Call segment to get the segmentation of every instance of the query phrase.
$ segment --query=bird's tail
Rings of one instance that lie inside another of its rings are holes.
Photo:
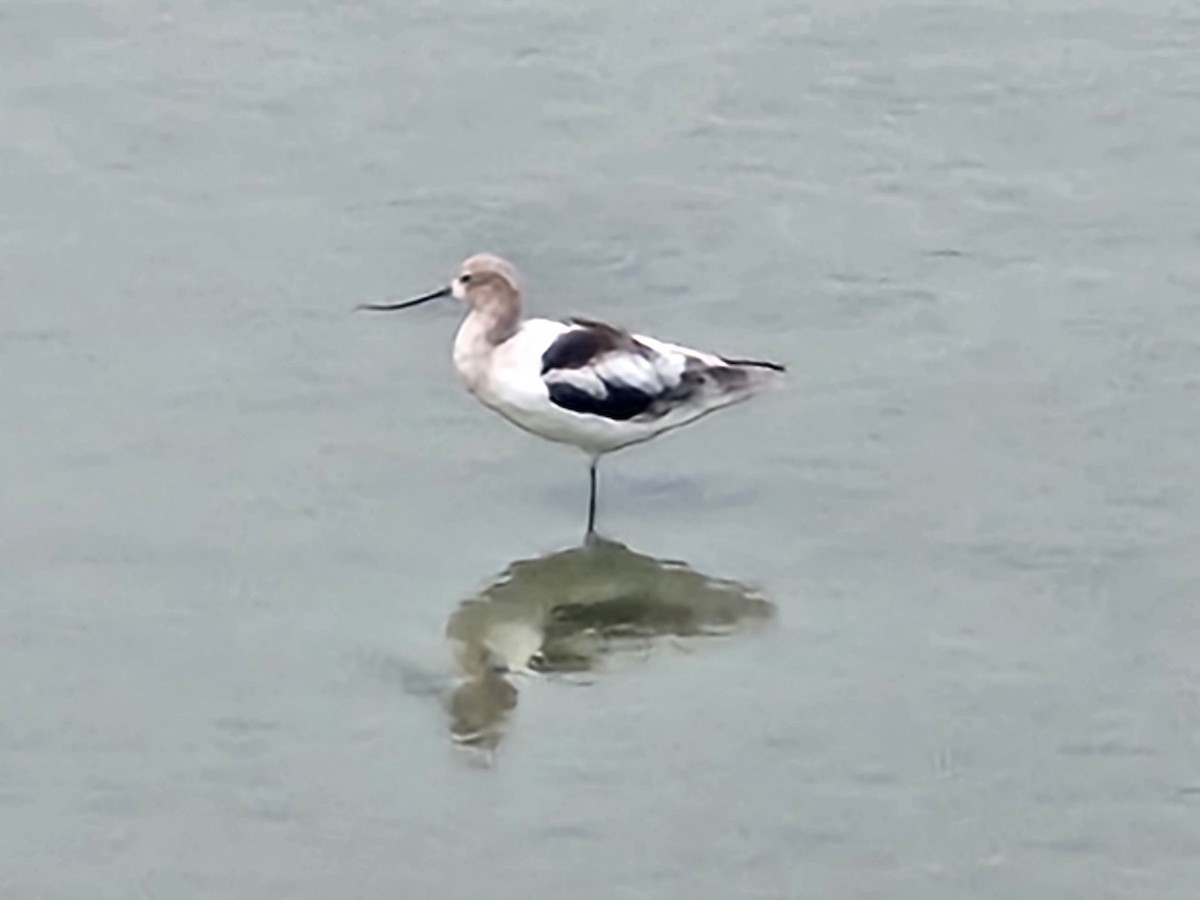
[[[710,402],[716,401],[716,405],[721,406],[747,399],[778,382],[785,371],[785,367],[776,363],[767,361],[721,358],[721,364],[706,367],[705,372],[709,386]]]
[[[765,369],[780,373],[787,372],[784,365],[768,361],[741,359],[722,358],[727,365],[736,367]]]
[[[748,399],[781,379],[785,367],[772,362],[753,360],[729,359],[707,355],[692,355],[688,357],[679,385],[667,397],[658,415],[669,422],[667,428],[674,428],[719,409]]]
[[[754,393],[777,382],[786,370],[783,365],[769,361],[757,360],[722,358],[726,366],[714,368],[713,373],[719,383],[730,389]]]

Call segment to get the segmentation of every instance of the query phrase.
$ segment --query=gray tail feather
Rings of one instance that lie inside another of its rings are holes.
[[[721,392],[737,396],[747,396],[758,391],[776,380],[777,376],[785,371],[784,366],[770,362],[750,360],[724,359],[725,366],[716,366],[705,369],[706,373]]]
[[[709,365],[696,358],[690,358],[678,385],[659,400],[651,410],[652,415],[661,416],[678,409],[678,403],[694,404],[693,408],[705,412],[747,399],[777,381],[785,367],[771,362],[722,359],[721,365]]]
[[[758,360],[742,359],[722,358],[724,362],[731,366],[735,366],[766,369],[782,373],[786,371],[786,367],[784,365],[768,361]]]

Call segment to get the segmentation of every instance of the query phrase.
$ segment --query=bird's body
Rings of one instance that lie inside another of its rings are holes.
[[[470,309],[458,331],[453,350],[454,365],[466,387],[482,403],[522,429],[549,440],[578,447],[590,457],[592,482],[588,529],[590,534],[594,521],[596,462],[601,455],[645,441],[751,396],[777,378],[784,367],[768,362],[730,359],[635,334],[607,324],[583,319],[523,319],[515,271],[505,260],[482,253],[465,261],[452,286],[403,304],[366,308],[395,309],[451,294],[468,302]]]
[[[576,446],[593,458],[647,440],[751,395],[774,370],[758,364],[729,363],[718,357],[587,321],[534,319],[524,321],[510,338],[494,346],[478,339],[480,324],[471,314],[460,327],[454,348],[454,364],[468,390],[480,401],[521,428],[546,439]]]

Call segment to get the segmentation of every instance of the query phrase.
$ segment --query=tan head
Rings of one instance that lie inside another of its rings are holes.
[[[488,322],[488,336],[496,344],[508,338],[519,325],[521,313],[520,292],[515,268],[503,258],[487,253],[481,253],[470,257],[461,264],[459,273],[448,286],[410,300],[392,304],[363,304],[359,309],[378,310],[395,310],[407,308],[447,296],[453,296],[468,303],[472,312],[483,316]]]
[[[499,303],[510,304],[519,303],[520,291],[515,268],[505,260],[489,253],[480,253],[470,257],[461,264],[459,274],[452,283],[451,289],[454,296],[467,302],[476,309]]]

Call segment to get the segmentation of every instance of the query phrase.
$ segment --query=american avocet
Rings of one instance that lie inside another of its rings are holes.
[[[596,502],[596,465],[602,455],[658,436],[721,408],[749,398],[785,370],[774,362],[726,358],[629,332],[607,324],[586,319],[523,319],[521,295],[514,266],[495,255],[479,254],[466,259],[451,284],[417,298],[394,304],[364,304],[362,310],[401,310],[450,295],[467,303],[469,310],[458,331],[453,348],[454,365],[470,393],[517,426],[542,438],[579,447],[589,458],[590,487],[587,532],[594,533]]]

